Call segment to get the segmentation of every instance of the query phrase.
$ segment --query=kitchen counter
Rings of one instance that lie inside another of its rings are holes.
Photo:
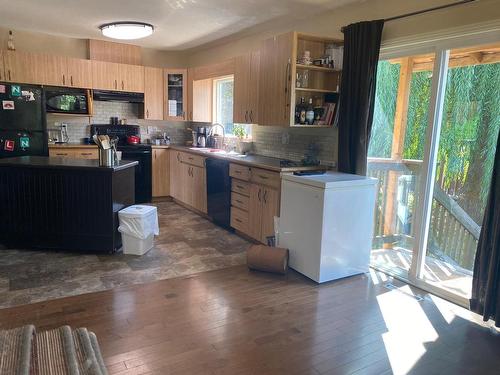
[[[19,167],[24,166],[32,168],[65,169],[82,169],[100,171],[118,171],[136,166],[139,162],[135,161],[131,161],[123,160],[118,162],[118,164],[112,167],[107,167],[99,166],[98,160],[80,159],[57,157],[29,156],[23,156],[21,157],[17,157],[4,159],[0,159],[0,167],[7,166]]]
[[[229,160],[234,163],[245,165],[252,167],[256,167],[273,171],[287,173],[285,172],[290,172],[312,170],[325,170],[329,168],[323,165],[311,166],[304,166],[300,165],[283,167],[279,164],[282,159],[251,154],[243,157],[235,156],[224,154],[219,154],[211,152],[207,152],[196,150],[186,146],[170,145],[171,149],[203,156]]]
[[[24,156],[0,160],[0,229],[0,243],[10,248],[28,248],[72,250],[89,252],[112,253],[121,247],[121,237],[118,231],[118,211],[135,203],[135,173],[137,161],[122,161],[115,167],[100,167],[97,160],[90,160],[59,157]]]

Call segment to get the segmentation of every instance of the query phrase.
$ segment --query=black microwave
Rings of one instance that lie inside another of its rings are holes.
[[[83,115],[91,115],[91,99],[90,90],[84,89],[77,89],[53,87],[46,87],[44,90],[45,94],[46,112],[49,113],[59,113]]]

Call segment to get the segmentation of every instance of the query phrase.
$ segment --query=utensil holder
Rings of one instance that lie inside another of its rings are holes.
[[[115,157],[114,153],[112,149],[99,149],[99,166],[107,167],[111,167],[115,165]]]

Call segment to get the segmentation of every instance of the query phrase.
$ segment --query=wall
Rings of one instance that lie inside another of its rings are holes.
[[[173,144],[184,144],[185,140],[189,139],[190,135],[185,129],[189,124],[179,121],[175,122],[171,121],[155,121],[139,119],[139,105],[130,103],[93,101],[95,115],[91,118],[83,117],[60,116],[52,114],[47,114],[47,125],[48,129],[57,129],[58,123],[66,123],[70,142],[75,143],[79,143],[81,139],[90,135],[90,124],[105,124],[109,123],[109,118],[115,116],[127,119],[127,124],[138,124],[141,128],[141,137],[143,142],[150,138],[156,134],[166,132]]]

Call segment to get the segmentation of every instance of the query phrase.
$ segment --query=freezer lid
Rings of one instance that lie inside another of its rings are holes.
[[[367,186],[375,185],[379,181],[375,178],[351,174],[329,171],[322,175],[298,176],[291,174],[285,174],[282,176],[283,182],[289,181],[309,186],[325,189],[336,188],[340,188],[352,186]]]

